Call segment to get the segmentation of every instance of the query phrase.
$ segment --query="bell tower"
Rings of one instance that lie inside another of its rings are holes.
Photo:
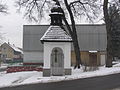
[[[50,25],[57,26],[61,26],[62,24],[62,17],[63,15],[61,7],[59,5],[55,4],[55,5],[51,10],[51,14],[49,16],[51,17],[51,21]]]

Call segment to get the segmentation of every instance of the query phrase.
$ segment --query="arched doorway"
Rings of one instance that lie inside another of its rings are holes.
[[[51,75],[63,75],[64,73],[64,59],[63,50],[61,48],[57,47],[53,48],[51,55]]]

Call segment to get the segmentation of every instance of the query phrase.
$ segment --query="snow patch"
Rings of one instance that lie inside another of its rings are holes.
[[[120,63],[119,63],[115,65],[111,68],[106,68],[105,66],[99,67],[99,69],[95,71],[84,72],[82,68],[80,69],[73,69],[72,67],[72,75],[58,76],[43,77],[42,74],[43,74],[42,72],[32,71],[24,72],[8,73],[4,72],[0,72],[0,87],[4,87],[18,85],[30,84],[41,83],[56,82],[66,80],[71,80],[83,78],[93,77],[98,76],[102,76],[111,74],[120,73]]]

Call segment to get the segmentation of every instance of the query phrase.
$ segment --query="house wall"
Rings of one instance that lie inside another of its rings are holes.
[[[95,54],[97,58],[96,59],[96,65],[105,65],[105,59],[106,53],[105,52],[101,52],[91,53],[87,51],[81,51],[81,62],[86,65],[90,65],[88,66],[92,65],[90,59],[90,54]],[[71,64],[74,65],[76,64],[75,52],[73,50],[71,53]]]
[[[14,62],[23,62],[23,55],[22,51],[20,52],[19,53],[20,50],[16,47],[11,45],[8,43],[3,43],[1,46],[1,59],[2,61],[7,63]],[[18,49],[19,51],[17,51]]]
[[[89,63],[89,53],[87,52],[83,52],[85,51],[81,52],[81,59],[82,63]],[[76,60],[75,53],[73,50],[71,53],[71,64],[74,65],[76,64]]]
[[[9,45],[5,44],[4,43],[1,47],[1,49],[2,57],[1,55],[2,59],[7,59],[5,58],[13,59],[14,57],[14,51]]]
[[[43,52],[37,52],[33,51],[33,52],[24,51],[24,64],[37,64],[35,63],[42,64],[43,62]]]
[[[106,52],[101,52],[100,55],[100,65],[105,65],[106,61]]]

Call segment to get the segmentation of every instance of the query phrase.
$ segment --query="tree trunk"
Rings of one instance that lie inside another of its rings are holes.
[[[73,41],[74,49],[76,57],[76,62],[75,69],[76,67],[80,68],[81,60],[80,50],[78,42],[77,37],[75,34],[73,37]]]
[[[107,41],[107,51],[106,49],[107,53],[106,66],[107,67],[112,67],[112,53],[111,44],[112,46],[111,42],[112,38],[111,40],[111,34],[110,36],[111,32],[111,21],[109,17],[108,10],[108,0],[104,0],[103,7],[104,16],[106,25]]]
[[[80,52],[79,46],[78,42],[77,35],[74,35],[73,32],[72,32],[70,27],[66,19],[64,18],[66,17],[63,17],[63,21],[64,21],[69,32],[73,40],[74,51],[75,51],[76,62],[75,69],[76,67],[80,68],[81,61]]]
[[[66,7],[69,13],[72,25],[72,32],[73,32],[71,36],[72,36],[74,49],[75,50],[76,60],[76,64],[75,69],[76,67],[80,68],[81,60],[80,50],[78,42],[76,29],[75,24],[75,23],[74,19],[73,14],[69,5],[68,4],[67,0],[64,0],[65,4]]]
[[[74,19],[73,14],[69,5],[68,4],[67,0],[64,0],[65,4],[66,7],[69,13],[72,25],[72,29],[68,23],[67,19],[66,21],[64,10],[63,13],[63,21],[64,21],[67,28],[73,40],[73,44],[76,58],[76,62],[75,69],[76,67],[80,68],[81,60],[80,50],[78,42],[76,30],[75,23]],[[54,1],[58,4],[56,5],[60,5],[60,4],[58,0],[52,0]]]

